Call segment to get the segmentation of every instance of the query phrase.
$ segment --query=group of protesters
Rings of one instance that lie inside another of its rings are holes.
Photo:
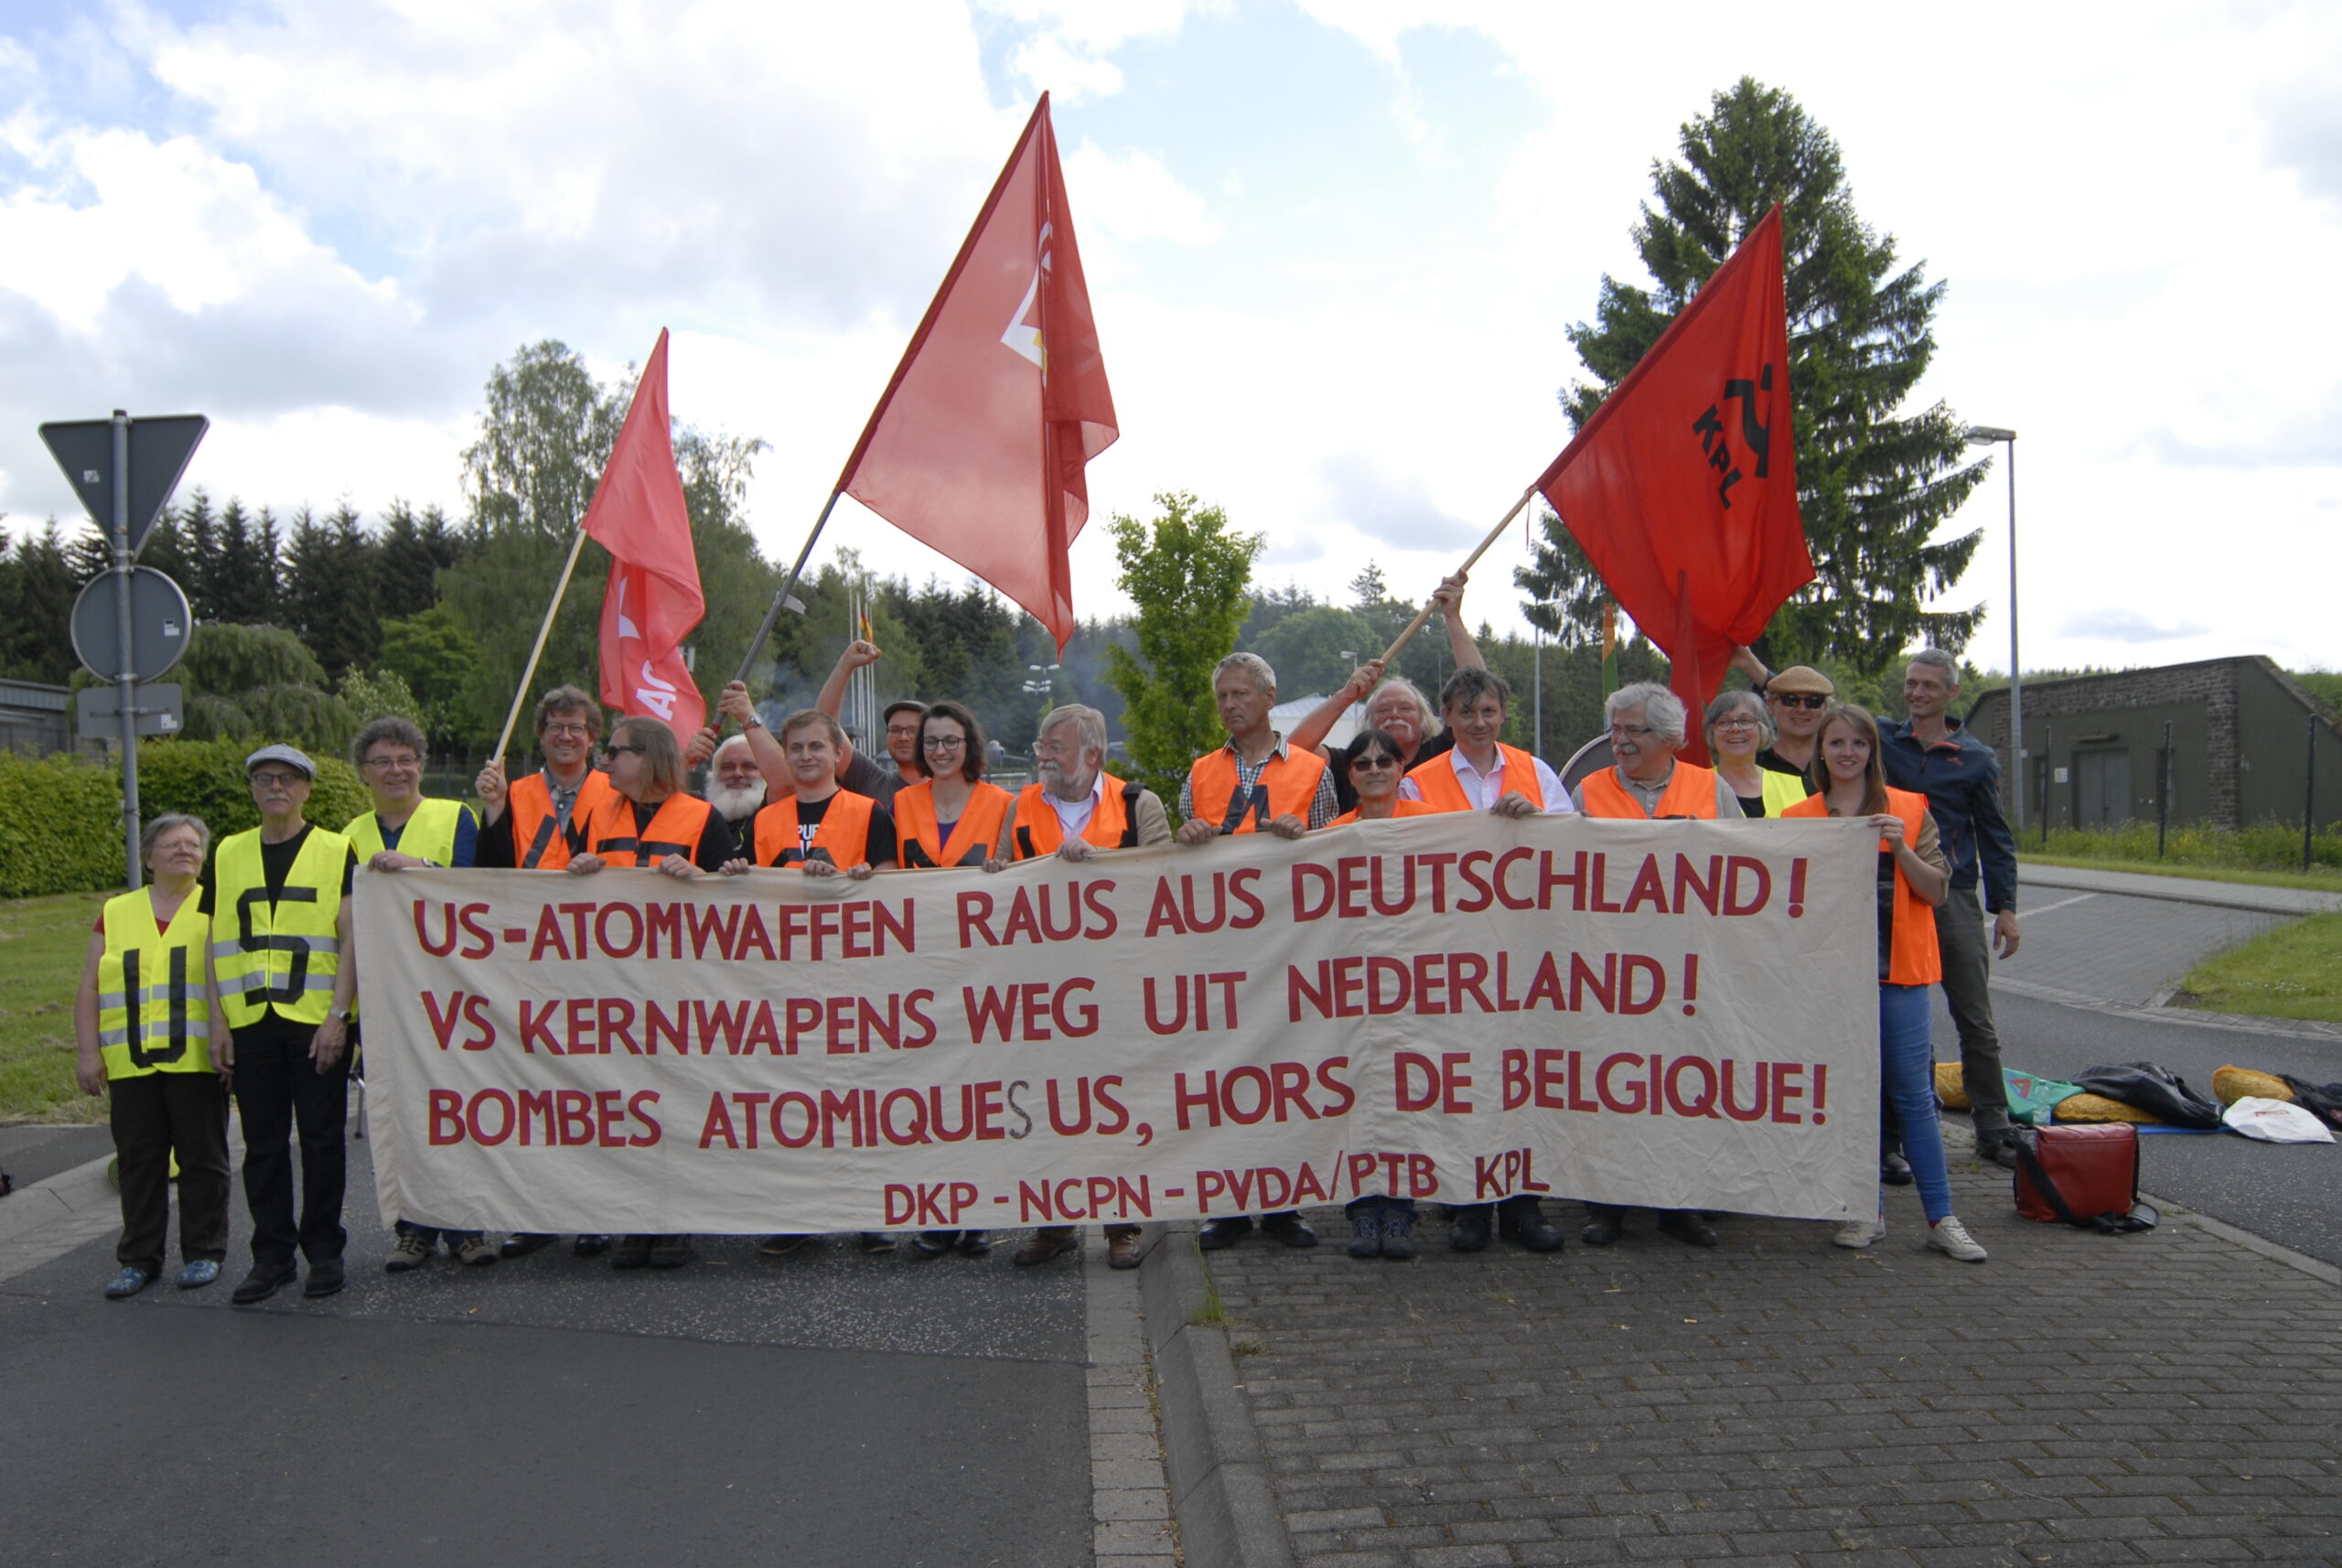
[[[2016,950],[2014,844],[1998,806],[1998,762],[1950,716],[1958,662],[1934,649],[1913,657],[1904,683],[1907,720],[1883,724],[1804,665],[1773,673],[1745,649],[1735,659],[1752,684],[1717,696],[1702,716],[1712,768],[1682,760],[1692,716],[1664,686],[1633,683],[1606,700],[1608,762],[1568,786],[1544,760],[1500,741],[1511,693],[1482,659],[1463,619],[1460,575],[1435,594],[1456,667],[1436,702],[1371,660],[1287,736],[1272,727],[1277,677],[1257,654],[1230,653],[1212,680],[1226,745],[1194,760],[1172,813],[1152,790],[1108,773],[1104,715],[1079,703],[1048,709],[1033,744],[1033,780],[1015,794],[989,781],[983,726],[962,703],[897,701],[884,711],[884,762],[855,749],[837,718],[850,675],[882,656],[866,639],[851,643],[813,704],[768,727],[742,682],[724,690],[718,720],[682,745],[663,720],[628,715],[604,731],[602,707],[577,686],[556,686],[534,709],[539,768],[515,777],[492,758],[474,781],[481,809],[422,794],[426,737],[403,716],[370,718],[349,748],[371,806],[336,832],[305,819],[317,765],[294,746],[263,745],[245,763],[261,825],[212,844],[200,820],[171,813],[146,823],[140,846],[149,885],[108,901],[93,932],[75,1010],[81,1088],[110,1096],[125,1222],[108,1297],[134,1296],[165,1271],[170,1186],[178,1187],[181,1290],[212,1284],[227,1259],[230,1094],[242,1118],[252,1264],[232,1298],[248,1305],[295,1283],[317,1298],[343,1288],[346,1091],[360,1045],[353,874],[474,865],[593,875],[616,866],[690,878],[774,867],[865,879],[878,870],[975,867],[1260,833],[1289,839],[1352,822],[1456,811],[1681,820],[1865,817],[1879,833],[1876,915],[1883,1102],[1879,1208],[1835,1227],[1838,1246],[1866,1248],[1885,1235],[1883,1186],[1918,1183],[1933,1251],[1979,1263],[1987,1254],[1954,1214],[1933,1086],[1928,989],[1941,985],[1957,1024],[1979,1155],[2013,1165],[2005,1096],[1974,1089],[2001,1082],[1980,884],[2004,957]],[[386,1269],[403,1274],[446,1254],[473,1267],[531,1255],[557,1238],[519,1231],[500,1242],[419,1214],[398,1216]],[[1468,1253],[1501,1239],[1546,1253],[1567,1240],[1535,1195],[1447,1208],[1447,1245]],[[1350,1256],[1415,1257],[1413,1201],[1370,1195],[1348,1204]],[[571,1248],[622,1269],[681,1267],[693,1256],[691,1236],[580,1234]],[[1198,1241],[1212,1251],[1252,1233],[1303,1249],[1319,1240],[1298,1211],[1207,1219]],[[1013,1261],[1039,1265],[1080,1248],[1074,1226],[1027,1231]],[[1672,1209],[1654,1215],[1657,1231],[1692,1247],[1718,1244],[1711,1215]],[[908,1242],[924,1256],[985,1254],[986,1230],[915,1232]],[[1588,1201],[1584,1244],[1617,1243],[1633,1210]],[[1139,1226],[1106,1225],[1107,1262],[1133,1268],[1144,1255]],[[1343,747],[1325,744],[1343,716],[1363,703],[1364,725]],[[762,1239],[765,1254],[788,1255],[809,1238],[787,1232]],[[899,1238],[871,1230],[861,1249],[887,1253]]]

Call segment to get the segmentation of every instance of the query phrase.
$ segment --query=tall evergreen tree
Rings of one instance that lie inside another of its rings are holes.
[[[1939,542],[1930,539],[1984,475],[1984,463],[1962,467],[1964,424],[1940,403],[1908,416],[1898,412],[1933,355],[1932,318],[1945,291],[1917,263],[1898,272],[1893,236],[1875,233],[1857,217],[1836,142],[1788,94],[1745,77],[1681,129],[1680,162],[1652,164],[1657,209],[1646,202],[1631,235],[1655,285],[1650,289],[1603,277],[1595,322],[1573,325],[1567,336],[1597,381],[1573,383],[1561,399],[1580,427],[1775,203],[1781,205],[1800,513],[1820,579],[1782,608],[1758,650],[1773,665],[1830,655],[1868,671],[1882,668],[1916,639],[1958,650],[1982,616],[1925,607],[1959,580],[1982,538],[1975,531]],[[1598,634],[1603,587],[1560,521],[1546,510],[1534,562],[1515,578],[1533,597],[1529,618],[1564,636]]]
[[[244,510],[240,499],[231,498],[220,510],[217,528],[217,552],[209,585],[215,621],[242,625],[267,625],[274,618],[279,596],[277,579],[278,564],[272,550],[265,550],[253,520]]]
[[[51,521],[41,532],[21,534],[10,549],[0,537],[0,676],[52,684],[65,684],[78,664],[68,634],[70,607],[77,589],[70,553],[58,524]]]
[[[191,610],[199,623],[220,622],[215,586],[218,566],[217,519],[207,492],[198,486],[175,511],[186,564],[185,575],[178,581],[189,598]]]
[[[437,574],[463,558],[464,538],[450,526],[445,513],[435,505],[420,513],[403,499],[393,499],[382,513],[381,533],[379,612],[382,620],[400,619],[424,613],[437,602]]]

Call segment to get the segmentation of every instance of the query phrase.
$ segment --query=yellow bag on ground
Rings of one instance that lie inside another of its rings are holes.
[[[1971,1107],[1965,1086],[1962,1065],[1956,1062],[1939,1062],[1934,1065],[1935,1093],[1941,1106],[1950,1111],[1967,1111]]]
[[[2057,1103],[2055,1112],[2057,1121],[2072,1122],[2128,1122],[2143,1124],[2160,1124],[2161,1119],[2127,1103],[2093,1093],[2084,1092],[2070,1096]]]
[[[2293,1091],[2277,1077],[2230,1064],[2216,1069],[2211,1079],[2215,1096],[2224,1107],[2247,1097],[2272,1099],[2291,1102],[2294,1098]]]

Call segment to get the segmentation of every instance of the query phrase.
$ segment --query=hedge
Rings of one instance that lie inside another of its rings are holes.
[[[60,756],[35,760],[0,751],[0,898],[102,890],[124,881],[118,768],[110,760]],[[259,816],[244,778],[243,760],[253,747],[247,742],[171,739],[141,743],[140,802],[143,822],[170,811],[199,816],[217,839],[258,825]],[[310,821],[336,831],[369,806],[370,796],[351,767],[338,757],[317,757],[319,771],[305,813]]]

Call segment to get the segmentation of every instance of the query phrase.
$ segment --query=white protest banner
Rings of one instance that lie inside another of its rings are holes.
[[[1359,824],[1289,842],[1263,836],[1014,866],[815,879],[790,869],[683,882],[651,872],[361,871],[357,929],[369,1108],[383,1215],[455,1226],[545,1231],[757,1233],[1185,1219],[1393,1196],[1468,1204],[1522,1193],[1816,1219],[1868,1215],[1875,1205],[1878,1078],[1875,833],[1860,822],[1625,822],[1470,813]]]

